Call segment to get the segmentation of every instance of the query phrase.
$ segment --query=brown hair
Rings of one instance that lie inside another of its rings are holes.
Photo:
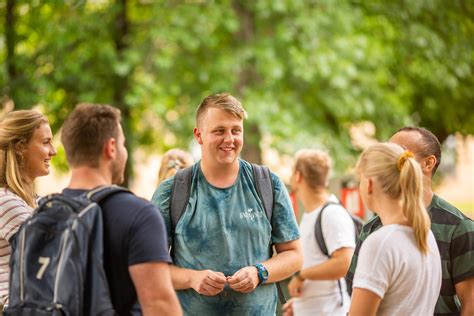
[[[392,143],[380,143],[371,146],[362,153],[358,161],[356,169],[366,177],[374,177],[381,186],[383,192],[393,199],[401,200],[402,204],[402,211],[414,231],[416,243],[422,253],[428,252],[427,237],[430,227],[430,219],[423,202],[423,174],[420,166],[414,158],[400,146]]]
[[[407,126],[400,129],[395,133],[402,132],[417,132],[421,135],[422,139],[422,143],[419,144],[418,149],[414,154],[421,158],[425,158],[431,155],[435,156],[436,160],[436,163],[432,171],[432,177],[436,173],[441,161],[441,145],[437,137],[430,131],[424,128],[420,127]]]
[[[207,97],[202,101],[198,107],[196,114],[196,125],[199,127],[204,116],[209,108],[213,107],[221,109],[226,111],[232,114],[242,120],[247,118],[247,114],[239,101],[229,93],[223,93],[211,95]]]
[[[77,166],[86,165],[94,168],[98,167],[99,159],[104,145],[109,138],[118,138],[119,134],[119,126],[121,119],[120,110],[109,105],[93,104],[82,103],[76,106],[66,119],[61,130],[61,140],[64,146],[68,162],[72,166]]]
[[[158,185],[163,181],[168,178],[174,175],[181,169],[191,166],[194,162],[192,156],[187,152],[180,149],[169,149],[164,155],[162,159],[159,171],[158,178]]]
[[[0,186],[5,186],[25,201],[30,207],[36,207],[35,195],[32,184],[28,184],[25,180],[22,151],[32,138],[36,130],[43,124],[48,124],[47,118],[39,112],[32,110],[19,110],[8,113],[0,123]]]
[[[332,162],[330,156],[325,152],[321,150],[309,149],[302,149],[295,154],[296,160],[294,167],[294,171],[299,171],[302,175],[308,185],[313,189],[323,187],[327,187],[332,166]]]

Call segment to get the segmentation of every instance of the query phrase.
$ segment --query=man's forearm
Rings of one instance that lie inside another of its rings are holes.
[[[336,280],[345,276],[347,269],[345,269],[343,264],[336,259],[333,258],[318,265],[313,266],[300,271],[301,278],[311,280]]]
[[[175,297],[174,299],[170,297],[171,298],[163,298],[158,301],[152,303],[154,304],[141,305],[141,309],[144,316],[167,315],[178,315],[176,316],[182,315],[182,311],[178,300]]]
[[[277,255],[264,262],[263,264],[269,272],[269,277],[266,283],[276,282],[280,281],[289,277],[296,272],[300,270],[303,264],[303,259],[302,254],[300,249],[293,249],[278,253]]]
[[[336,280],[345,276],[349,267],[351,259],[353,252],[353,248],[343,248],[336,250],[328,260],[318,265],[313,266],[302,270],[300,273],[301,278],[305,279],[314,280]]]
[[[175,266],[176,265],[170,265],[170,271],[172,283],[175,290],[181,290],[188,289],[192,288],[192,278],[193,274],[197,271],[191,269],[187,269]]]
[[[142,310],[145,315],[181,315],[181,308],[177,296],[172,286],[169,263],[164,262],[148,262],[129,266],[130,275],[137,293],[137,296]]]
[[[461,316],[474,315],[474,276],[468,279],[458,283],[455,286],[457,295],[461,302]]]
[[[474,315],[474,305],[473,301],[469,301],[471,302],[466,302],[462,304],[461,309],[461,316],[470,316]]]

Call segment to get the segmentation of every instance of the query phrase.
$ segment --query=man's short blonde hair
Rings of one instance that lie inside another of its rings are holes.
[[[324,151],[316,149],[302,149],[295,154],[296,159],[294,167],[294,171],[299,171],[302,175],[306,182],[311,188],[315,189],[325,187],[327,187],[329,183],[329,179],[332,168],[332,161],[328,153]]]
[[[205,114],[206,114],[208,109],[212,107],[221,109],[232,114],[242,120],[247,118],[247,113],[242,106],[241,102],[229,93],[222,93],[218,94],[214,94],[207,97],[201,102],[197,110],[196,115],[196,126],[199,127]]]

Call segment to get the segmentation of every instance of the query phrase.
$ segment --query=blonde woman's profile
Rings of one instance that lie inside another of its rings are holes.
[[[2,310],[1,306],[6,304],[8,299],[9,261],[11,252],[10,241],[23,222],[31,216],[36,205],[36,197],[33,184],[37,177],[48,175],[52,156],[56,155],[56,150],[52,143],[52,133],[46,117],[42,114],[33,110],[20,110],[7,113],[0,122],[0,250],[0,315]]]

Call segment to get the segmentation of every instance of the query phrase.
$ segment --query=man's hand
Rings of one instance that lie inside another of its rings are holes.
[[[225,275],[221,272],[217,272],[210,270],[202,270],[200,271],[194,271],[192,282],[192,288],[200,294],[208,296],[214,296],[220,293],[224,288],[226,283],[226,279]]]
[[[243,268],[239,270],[231,276],[227,277],[227,281],[231,289],[232,289],[238,292],[245,293],[249,293],[253,291],[257,287],[259,283],[258,272],[257,268],[253,266],[249,266]]]
[[[291,297],[299,297],[301,294],[301,292],[303,284],[304,281],[299,278],[295,277],[293,277],[288,285],[288,287],[289,293]]]
[[[283,316],[293,316],[293,306],[294,298],[293,298],[289,300],[282,306],[282,308]]]

